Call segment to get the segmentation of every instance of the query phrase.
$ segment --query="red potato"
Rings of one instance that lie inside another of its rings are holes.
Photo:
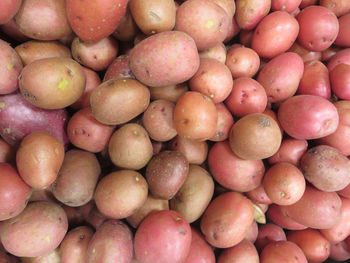
[[[225,104],[234,116],[242,117],[243,116],[254,113],[262,113],[265,109],[267,105],[267,96],[266,92],[264,88],[260,83],[253,79],[249,77],[241,77],[234,80],[233,85],[232,91],[228,97],[225,101]]]
[[[346,260],[350,259],[350,249],[346,242],[345,241],[341,241],[341,242],[335,244],[331,244],[330,249],[330,257],[328,258],[338,261],[348,261]]]
[[[335,14],[331,11],[325,7],[321,6],[312,5],[305,8],[298,14],[297,18],[300,28],[298,36],[298,42],[305,48],[312,51],[322,51],[330,47],[335,40],[338,34],[339,30],[339,25],[338,20]]]
[[[263,250],[260,255],[260,263],[278,263],[282,262],[289,263],[306,263],[308,262],[303,252],[297,245],[292,242],[288,241],[276,241],[278,242],[273,242],[267,245]]]
[[[18,78],[22,69],[22,63],[20,58],[14,49],[10,45],[10,44],[0,39],[0,94],[8,94],[14,92],[18,87]]]
[[[350,47],[350,40],[348,36],[349,36],[350,31],[348,26],[350,21],[350,14],[345,14],[338,19],[339,23],[339,32],[335,40],[334,44],[335,44],[342,47]],[[350,11],[350,6],[348,3],[349,7],[349,11],[348,12]]]
[[[331,134],[320,139],[319,142],[321,144],[325,144],[331,146],[335,148],[343,154],[347,156],[350,155],[350,141],[346,138],[349,138],[350,134],[350,128],[348,123],[350,123],[350,101],[338,101],[334,103],[334,104],[337,109],[339,117],[339,124],[335,132]]]
[[[260,59],[257,53],[253,49],[242,46],[233,45],[228,49],[225,64],[229,68],[234,79],[242,77],[252,77],[258,72],[260,64]]]
[[[229,14],[221,7],[214,2],[216,1],[204,0],[188,0],[181,4],[176,13],[176,21],[175,30],[182,31],[191,36],[194,40],[199,51],[202,51],[211,48],[224,41],[228,32],[230,20]]]
[[[188,80],[197,72],[200,60],[195,42],[189,35],[183,32],[175,31],[168,31],[153,35],[145,39],[135,46],[130,52],[130,61],[129,66],[136,78],[141,82],[150,87],[159,87],[179,84]]]
[[[304,70],[302,78],[300,80],[297,92],[297,94],[304,95],[313,95],[322,97],[329,100],[331,97],[331,85],[329,76],[329,72],[326,66],[322,62],[315,60],[311,61],[305,62],[304,66]]]
[[[17,25],[20,31],[25,35],[33,39],[42,40],[57,40],[65,36],[69,35],[72,31],[71,27],[68,21],[66,11],[66,3],[62,1],[46,0],[24,0],[20,8],[14,18]],[[37,17],[42,17],[39,23]]]
[[[330,77],[331,87],[333,92],[339,99],[348,100],[350,99],[350,65],[346,64],[339,64],[331,71],[330,72]]]
[[[81,263],[87,262],[87,249],[90,241],[94,233],[90,227],[84,226],[80,226],[69,231],[63,240],[60,246],[60,253],[61,263],[68,263],[72,262]]]
[[[282,141],[280,148],[276,153],[276,154],[267,159],[270,165],[281,162],[287,162],[297,166],[299,165],[300,159],[304,153],[305,153],[308,147],[308,142],[305,140],[299,140],[291,138],[287,138]]]
[[[260,184],[259,186],[252,190],[245,193],[247,197],[255,203],[264,204],[268,204],[266,205],[272,204],[272,202],[269,197],[268,197],[264,188],[263,184]]]
[[[322,52],[311,51],[306,49],[297,42],[294,42],[290,49],[289,48],[288,52],[292,52],[296,53],[303,59],[304,63],[307,62],[315,60],[321,60],[322,54]]]
[[[0,6],[0,10],[2,10],[0,17],[0,25],[9,22],[15,15],[18,11],[22,3],[22,0],[12,0],[8,1],[1,1]]]
[[[83,206],[75,207],[68,206],[61,204],[62,207],[65,211],[68,219],[68,223],[70,228],[77,227],[82,225],[85,224],[87,218],[94,206],[94,201],[91,201]],[[53,197],[53,201],[56,202],[58,200]]]
[[[254,33],[254,30],[241,30],[239,35],[240,43],[245,46],[247,47],[251,47],[251,44]]]
[[[341,196],[342,203],[341,214],[339,222],[333,227],[329,229],[321,229],[320,231],[325,238],[330,242],[334,244],[342,241],[346,239],[350,234],[350,199],[342,197]]]
[[[13,260],[17,260],[15,262],[11,261],[11,263],[61,263],[60,252],[60,248],[56,248],[49,253],[45,255],[37,257],[23,257],[20,259],[18,258],[14,259],[13,257]],[[21,260],[20,262],[18,261]]]
[[[25,208],[21,214],[9,220],[2,222],[0,232],[1,243],[8,252],[16,256],[23,257],[36,257],[45,255],[59,246],[67,231],[68,227],[67,217],[63,209],[57,204],[50,202],[40,201],[31,203]]]
[[[223,63],[225,63],[226,59],[226,53],[227,53],[225,45],[222,43],[220,43],[215,46],[206,50],[199,52],[199,56],[201,59],[204,58],[210,58],[215,59],[220,62]]]
[[[253,221],[253,222],[244,239],[252,243],[254,243],[256,241],[258,233],[258,225],[256,221]]]
[[[23,180],[30,186],[34,188],[45,188],[52,184],[56,179],[64,159],[64,146],[58,139],[44,132],[33,132],[25,137],[21,142],[20,146],[16,154],[16,163],[18,171]]]
[[[205,140],[214,136],[216,130],[217,122],[217,113],[215,105],[210,98],[198,92],[193,91],[189,91],[182,95],[175,105],[174,114],[174,120],[175,128],[179,136],[184,137],[188,139],[201,140]],[[195,109],[192,105],[196,105]]]
[[[327,62],[335,55],[343,49],[341,48],[333,45],[320,53],[322,54],[321,61],[326,62]]]
[[[231,113],[226,106],[222,103],[217,103],[219,104],[215,104],[218,115],[216,132],[215,133],[213,137],[209,138],[209,140],[214,141],[222,141],[226,140],[229,136],[229,133],[234,123],[234,121],[233,117]]]
[[[72,54],[73,58],[81,64],[96,71],[101,71],[106,69],[112,62],[116,57],[118,53],[118,42],[112,37],[107,37],[95,42],[85,42],[76,37],[73,41],[71,47]]]
[[[283,101],[291,97],[295,94],[297,90],[304,71],[304,65],[303,61],[299,55],[295,53],[291,52],[286,52],[275,57],[266,64],[259,73],[257,80],[265,89],[267,95],[268,101],[274,103]]]
[[[183,137],[177,136],[169,142],[169,146],[171,150],[181,152],[186,158],[190,164],[195,164],[199,165],[203,163],[207,158],[208,152],[208,145],[206,141],[200,141],[188,139],[187,139]]]
[[[107,220],[98,228],[92,237],[88,245],[86,256],[87,260],[84,262],[89,263],[96,263],[110,261],[114,262],[127,263],[131,262],[133,255],[133,237],[132,233],[127,225],[121,221],[117,220]]]
[[[125,14],[128,1],[126,0],[102,0],[84,1],[66,0],[66,7],[68,20],[73,30],[79,38],[85,41],[98,41],[112,34],[117,28],[122,18]]]
[[[223,102],[229,95],[231,93],[233,82],[232,76],[228,67],[224,64],[220,62],[215,59],[209,58],[201,58],[200,61],[200,65],[195,75],[190,79],[189,84],[190,89],[193,91],[199,92],[209,97],[215,104]]]
[[[16,149],[1,138],[0,139],[0,163],[15,163]]]
[[[266,16],[262,20],[257,26],[254,32],[251,45],[258,55],[265,58],[272,58],[287,51],[292,45],[297,38],[299,31],[299,26],[297,20],[293,16],[286,12],[282,11],[275,11]]]
[[[201,230],[209,244],[218,248],[226,248],[231,247],[241,242],[245,237],[250,228],[254,218],[254,210],[252,202],[240,193],[234,192],[226,192],[215,198],[209,205],[201,219],[200,224]]]
[[[121,55],[116,58],[108,67],[105,73],[103,80],[103,82],[111,79],[124,78],[135,78],[129,66],[129,55]]]
[[[211,0],[215,3],[221,7],[225,10],[229,17],[230,18],[232,18],[234,15],[236,10],[236,6],[235,1],[227,0]]]
[[[2,221],[16,216],[22,212],[25,208],[30,197],[32,192],[30,187],[25,183],[18,173],[14,167],[9,164],[5,163],[0,163],[0,171],[1,169],[0,178],[1,183],[0,188],[0,220]]]
[[[299,223],[304,225],[308,227],[319,229],[327,229],[335,226],[340,219],[341,209],[341,200],[339,196],[334,192],[325,192],[317,189],[312,186],[307,185],[304,194],[300,200],[292,205],[286,206],[281,207],[283,213],[287,216]]]
[[[349,12],[350,10],[350,5],[349,1],[343,0],[320,0],[320,5],[325,7],[331,10],[338,17],[343,15]]]
[[[134,240],[134,248],[136,259],[143,263],[170,263],[168,262],[179,263],[184,262],[189,253],[192,239],[191,228],[187,221],[179,214],[177,212],[169,210],[170,211],[160,211],[149,214],[141,223],[136,232]]]
[[[176,103],[182,95],[188,91],[188,86],[186,82],[184,83],[179,83],[181,84],[167,86],[161,87],[151,87],[149,88],[151,96],[151,99],[155,100],[160,99],[162,99],[170,101]]]
[[[304,253],[306,258],[307,258],[308,262],[313,263],[320,263],[325,261],[329,257],[330,253],[330,244],[328,240],[317,230],[313,229],[306,229],[304,230],[292,231],[287,234],[287,240],[292,242],[299,246]]]
[[[236,21],[235,17],[233,17],[231,21],[231,23],[229,23],[229,27],[227,35],[223,42],[224,44],[228,43],[237,35],[238,35],[241,30],[240,29]]]
[[[217,262],[220,263],[243,263],[247,262],[252,263],[259,263],[259,256],[257,251],[253,243],[249,242],[250,241],[243,240],[238,244],[230,248],[225,249],[220,255]]]
[[[283,229],[279,226],[271,223],[266,223],[268,224],[261,225],[259,226],[258,235],[256,240],[254,244],[257,250],[260,252],[264,249],[264,247],[270,243],[278,241],[285,241],[287,240],[286,235]]]
[[[130,7],[128,4],[125,15],[122,17],[120,22],[118,26],[114,32],[113,35],[117,40],[125,42],[130,41],[132,41],[135,37],[139,30],[132,15],[130,11]]]
[[[249,1],[241,0],[236,0],[236,7],[235,18],[239,27],[242,29],[246,30],[250,30],[254,29],[259,22],[269,13],[271,6],[271,0],[262,0],[264,1],[258,0]]]
[[[258,187],[260,184],[264,175],[265,169],[263,162],[260,160],[245,160],[240,158],[235,154],[232,151],[228,142],[228,141],[215,143],[209,152],[208,159],[209,168],[215,180],[221,185],[226,188],[230,190],[242,192],[250,191]]]
[[[272,203],[267,211],[267,216],[269,220],[270,220],[277,225],[285,229],[290,230],[300,230],[305,229],[308,227],[298,223],[294,220],[287,216],[283,210],[282,211],[282,207]]]
[[[346,64],[350,64],[350,48],[345,48],[341,50],[340,50],[334,54],[328,62],[327,65],[327,67],[330,73],[338,64],[342,64],[342,63]]]
[[[114,130],[114,126],[110,125],[106,125],[99,122],[94,118],[92,112],[91,107],[86,107],[74,113],[68,123],[67,128],[68,137],[70,142],[75,146],[84,150],[96,153],[102,151],[108,144],[110,138]]]
[[[337,192],[341,197],[349,198],[350,200],[350,184],[348,184],[347,187],[346,187],[343,189]]]
[[[87,217],[86,218],[86,222],[90,227],[91,225],[94,229],[98,229],[101,226],[104,221],[108,220],[108,218],[101,213],[97,208],[98,207],[94,206],[93,207],[90,211]]]
[[[7,23],[0,25],[0,28],[2,31],[4,33],[12,39],[13,39],[20,42],[24,42],[30,39],[26,36],[20,31],[19,31],[18,27],[13,18],[12,19],[7,22]]]
[[[312,95],[298,95],[288,99],[281,104],[278,111],[278,119],[281,125],[287,134],[296,139],[314,139],[321,138],[333,133],[337,129],[339,121],[338,113],[336,108],[332,103],[321,97]]]
[[[184,263],[215,263],[215,256],[213,250],[205,240],[201,233],[195,229],[196,228],[191,227],[192,239],[189,253],[187,257],[184,261]]]
[[[285,11],[289,13],[291,13],[296,9],[298,8],[302,0],[272,0],[271,3],[271,9],[274,11],[280,10],[281,11]]]

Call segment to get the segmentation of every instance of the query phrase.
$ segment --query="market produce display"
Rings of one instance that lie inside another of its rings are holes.
[[[350,0],[0,0],[0,262],[7,263],[318,263],[350,262]]]

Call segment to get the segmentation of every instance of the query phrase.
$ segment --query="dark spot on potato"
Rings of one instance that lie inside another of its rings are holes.
[[[203,75],[207,72],[204,70],[202,71],[201,71],[200,75]]]
[[[187,231],[183,228],[180,228],[179,230],[179,234],[184,235],[186,235]]]
[[[96,61],[97,58],[97,55],[93,55],[93,57]]]
[[[61,223],[62,219],[60,216],[58,219]]]
[[[79,56],[77,56],[77,60],[81,62],[81,57]]]
[[[149,76],[147,77],[151,77],[152,76],[149,70],[147,68],[145,70],[147,75]]]
[[[308,153],[314,154],[318,154],[318,153],[317,149],[312,149],[308,151],[310,152]]]
[[[189,120],[187,119],[183,119],[182,122],[183,124],[187,125],[189,122]]]
[[[269,127],[271,124],[269,119],[264,117],[262,117],[258,119],[259,125],[263,127]]]
[[[211,235],[214,240],[217,240],[218,238],[216,233],[214,232],[212,232]]]
[[[114,85],[115,81],[116,80],[110,80],[107,82],[107,86],[109,86],[109,87],[113,85]]]
[[[82,21],[82,17],[78,16],[75,18],[80,21]]]
[[[84,236],[83,234],[79,236],[79,241],[77,242],[82,242],[85,238],[85,234]]]
[[[216,135],[216,137],[219,138],[223,137],[225,134],[224,133],[220,131],[221,132],[217,132]]]
[[[164,112],[165,110],[165,108],[163,106],[161,109],[161,112]]]
[[[72,70],[71,69],[67,69],[67,73],[69,76],[73,76]]]

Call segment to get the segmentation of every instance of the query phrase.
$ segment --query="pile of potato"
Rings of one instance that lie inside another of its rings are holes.
[[[59,0],[0,0],[0,262],[13,263],[277,263],[285,262],[314,263],[350,260],[350,101],[350,0]]]

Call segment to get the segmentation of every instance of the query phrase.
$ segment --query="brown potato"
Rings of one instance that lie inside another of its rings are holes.
[[[180,83],[180,84],[162,87],[151,87],[149,88],[151,96],[151,99],[156,100],[158,99],[162,99],[170,101],[176,103],[182,95],[188,91],[188,87],[186,83]]]
[[[166,31],[170,31],[174,28],[175,24],[176,13],[175,2],[174,0],[155,0],[151,1],[145,0],[131,0],[129,4],[130,10],[133,18],[140,29],[147,35],[153,34]]]
[[[174,197],[170,201],[170,208],[184,216],[184,217],[190,224],[200,218],[209,204],[213,196],[214,190],[214,183],[213,179],[209,173],[204,169],[199,166],[195,165],[190,165],[188,173],[186,180]]]
[[[149,106],[143,115],[142,122],[150,137],[154,140],[162,142],[169,141],[177,135],[177,132],[174,126],[173,119],[173,115],[175,104],[169,101],[163,100],[155,100],[149,104]]]
[[[99,163],[95,155],[92,153],[80,150],[71,150],[66,152],[62,166],[58,174],[58,176],[52,187],[52,191],[56,199],[65,204],[74,207],[81,206],[87,203],[92,199],[94,192],[101,170]]]
[[[236,6],[237,8],[235,14],[235,18],[239,27],[245,30],[250,30],[254,29],[259,22],[269,13],[271,6],[271,0],[252,0],[248,1],[244,0],[236,0]]]
[[[147,182],[140,173],[130,170],[119,170],[119,171],[111,173],[101,179],[97,185],[94,197],[95,202],[98,209],[101,213],[110,218],[119,219],[128,217],[138,210],[145,202],[147,198],[148,190]]]
[[[123,126],[113,133],[108,145],[108,150],[111,160],[116,166],[127,169],[132,169],[137,170],[147,165],[153,154],[153,149],[152,144],[146,130],[140,125],[135,123],[128,123]]]
[[[33,132],[25,137],[22,141],[16,155],[16,162],[18,171],[23,180],[30,186],[34,188],[45,188],[52,184],[56,179],[64,159],[64,146],[60,140],[44,132]]]
[[[280,130],[277,122],[267,115],[259,113],[253,113],[245,116],[236,122],[232,127],[229,140],[232,151],[239,157],[243,159],[255,160],[267,158],[271,156],[277,152],[280,146],[282,138]]]
[[[147,109],[150,101],[150,93],[147,87],[136,80],[123,78],[121,79],[112,79],[104,82],[96,88],[95,88],[91,94],[90,101],[93,114],[98,121],[105,124],[113,125],[125,123],[136,117]]]
[[[117,40],[124,41],[132,41],[135,37],[139,30],[132,15],[130,11],[130,5],[128,5],[126,11],[125,15],[122,17],[120,22],[117,28],[113,34],[113,35]]]
[[[149,186],[149,189],[153,196],[168,200],[174,197],[175,195],[184,183],[187,177],[189,170],[189,165],[188,161],[184,155],[180,152],[176,151],[163,151],[153,157],[147,166],[145,175]]]
[[[138,226],[145,217],[149,214],[154,211],[169,210],[169,204],[168,200],[161,199],[153,197],[152,195],[148,195],[146,202],[142,205],[142,207],[135,212],[130,216],[126,218],[127,221],[132,227],[137,228]]]
[[[21,93],[29,102],[35,106],[46,109],[58,109],[66,107],[76,102],[83,93],[85,88],[86,78],[82,67],[75,61],[69,58],[48,58],[37,60],[24,67],[19,78],[19,86]],[[44,77],[46,81],[42,81]]]

